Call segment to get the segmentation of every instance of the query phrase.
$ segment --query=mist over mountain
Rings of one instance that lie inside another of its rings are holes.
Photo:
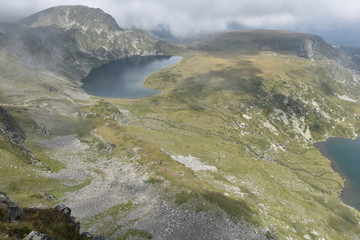
[[[109,61],[124,57],[128,57],[134,55],[161,54],[165,51],[161,49],[168,45],[150,37],[144,32],[140,30],[125,30],[119,27],[114,18],[100,9],[96,9],[83,6],[62,6],[50,8],[27,17],[15,23],[0,22],[0,46],[11,55],[14,55],[31,66],[38,67],[42,67],[65,74],[76,74],[80,77],[84,77],[92,67],[97,66]]]
[[[0,6],[1,17],[3,21],[6,17],[10,20],[20,19],[41,10],[57,5],[81,4],[102,9],[112,15],[123,28],[137,28],[147,31],[161,32],[165,30],[177,38],[186,39],[221,31],[232,30],[265,29],[283,30],[312,33],[322,36],[328,43],[360,47],[357,41],[360,23],[359,15],[360,5],[359,1],[349,0],[343,1],[337,0],[325,1],[321,0],[317,1],[305,0],[296,3],[283,0],[274,1],[270,4],[264,0],[251,1],[245,0],[206,1],[202,0],[192,1],[175,1],[157,0],[143,1],[137,0],[133,1],[127,0],[119,2],[110,0],[100,1],[94,0],[90,1],[80,0],[73,1],[65,0],[46,1],[42,0],[36,0],[31,2],[23,0],[1,1]]]

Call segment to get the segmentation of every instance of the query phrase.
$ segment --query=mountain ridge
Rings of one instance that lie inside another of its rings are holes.
[[[343,63],[351,65],[358,68],[355,64],[351,62],[351,57],[345,52],[338,48],[327,43],[324,39],[319,36],[311,34],[279,30],[244,30],[240,31],[228,31],[214,34],[186,46],[190,49],[209,51],[229,51],[237,49],[246,50],[249,52],[254,51],[270,51],[290,53],[300,57],[318,60],[326,58],[334,59]]]

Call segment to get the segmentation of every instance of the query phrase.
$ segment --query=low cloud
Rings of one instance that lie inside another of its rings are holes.
[[[0,6],[3,15],[23,17],[52,6],[61,5],[77,4],[100,8],[112,15],[121,27],[129,28],[134,27],[146,30],[167,29],[176,37],[184,38],[226,30],[235,26],[240,29],[256,28],[261,29],[281,29],[298,31],[325,32],[337,31],[347,28],[351,29],[355,26],[360,26],[360,1],[356,0],[303,0],[299,1],[277,0],[187,0],[120,0],[47,0],[15,0],[11,1],[1,1]]]

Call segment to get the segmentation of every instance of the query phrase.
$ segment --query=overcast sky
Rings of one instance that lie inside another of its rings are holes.
[[[355,45],[360,46],[359,37],[360,39],[360,0],[0,0],[0,12],[2,20],[7,17],[14,19],[13,17],[23,17],[52,6],[61,5],[78,4],[101,8],[115,18],[120,26],[126,28],[135,27],[147,30],[154,30],[160,27],[171,32],[176,37],[184,38],[231,29],[281,29],[305,32],[316,33],[333,43],[342,43],[346,45]]]

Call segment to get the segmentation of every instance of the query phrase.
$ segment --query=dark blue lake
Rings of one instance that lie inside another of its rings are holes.
[[[83,84],[83,88],[88,94],[101,97],[112,98],[119,98],[132,99],[146,97],[160,93],[160,91],[155,89],[151,89],[144,86],[144,81],[147,76],[159,70],[182,60],[182,57],[178,56],[137,56],[133,57],[117,60],[91,70],[86,78],[82,80]]]
[[[331,161],[332,168],[341,174],[341,176],[346,179],[345,183],[345,187],[341,193],[341,198],[345,204],[349,205],[359,210],[360,210],[360,136],[356,139],[336,138],[330,138],[324,142],[314,144],[314,146],[318,148],[324,156],[328,157]]]

